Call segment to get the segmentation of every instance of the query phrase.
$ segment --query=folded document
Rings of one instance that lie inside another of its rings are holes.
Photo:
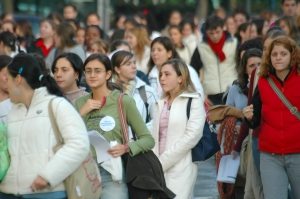
[[[110,144],[100,133],[95,130],[91,130],[93,131],[88,131],[88,135],[90,142],[91,145],[93,145],[96,151],[97,157],[97,163],[99,163],[103,162],[112,158],[112,157],[107,151],[111,148]]]
[[[237,156],[235,160],[233,160],[232,155],[226,155],[222,157],[220,162],[218,171],[217,180],[219,182],[229,183],[234,184],[236,179],[237,174],[240,162],[240,156]]]

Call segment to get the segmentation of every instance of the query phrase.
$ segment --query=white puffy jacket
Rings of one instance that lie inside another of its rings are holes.
[[[9,194],[32,194],[30,187],[33,182],[38,175],[45,179],[50,185],[43,189],[34,193],[62,191],[66,190],[62,181],[68,177],[71,173],[77,169],[87,156],[90,148],[86,127],[81,117],[71,104],[66,99],[59,97],[54,99],[52,105],[55,118],[60,132],[65,143],[64,147],[59,150],[55,155],[53,152],[53,148],[56,144],[55,136],[51,124],[48,112],[48,105],[50,100],[57,96],[50,95],[45,87],[43,87],[35,90],[30,106],[28,110],[24,104],[15,104],[12,109],[7,118],[8,142],[8,147],[11,158],[11,163],[6,175],[0,185],[0,191]]]

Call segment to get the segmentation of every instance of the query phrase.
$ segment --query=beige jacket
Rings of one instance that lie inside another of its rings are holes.
[[[198,45],[198,49],[203,65],[202,70],[203,68],[203,83],[204,93],[208,95],[213,95],[225,92],[228,85],[231,85],[234,80],[237,79],[237,73],[236,69],[235,56],[237,45],[237,41],[234,37],[226,40],[223,47],[223,51],[226,57],[225,61],[221,62],[214,52],[212,50],[210,46],[204,41]]]
[[[192,162],[191,150],[198,142],[202,136],[206,116],[202,99],[198,93],[183,93],[173,100],[170,112],[165,150],[159,157],[159,127],[160,117],[164,104],[164,99],[158,100],[155,109],[153,123],[150,131],[155,139],[155,146],[153,150],[158,157],[162,165],[165,176],[167,187],[177,195],[175,199],[191,199],[197,176],[198,165]],[[190,118],[188,121],[186,113],[187,103],[189,98],[193,98],[191,105]]]
[[[191,60],[191,54],[186,46],[185,46],[182,48],[177,47],[176,50],[182,60],[188,65],[190,64]]]

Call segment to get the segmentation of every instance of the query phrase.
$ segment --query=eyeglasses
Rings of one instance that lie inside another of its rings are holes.
[[[89,69],[86,69],[84,72],[85,75],[92,75],[93,72],[95,75],[100,75],[98,74],[103,73],[107,71],[105,70],[97,69],[93,70]]]

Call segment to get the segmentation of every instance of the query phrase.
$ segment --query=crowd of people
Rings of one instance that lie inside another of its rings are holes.
[[[297,128],[300,124],[297,116],[299,112],[300,66],[300,15],[297,15],[298,0],[281,0],[282,13],[281,17],[265,12],[258,16],[251,16],[242,8],[237,8],[230,16],[220,7],[199,24],[194,15],[188,13],[184,15],[178,11],[171,12],[168,24],[160,32],[154,29],[155,25],[144,13],[138,13],[131,16],[122,15],[115,16],[113,29],[107,32],[100,28],[101,19],[97,13],[88,14],[84,22],[77,20],[78,12],[75,6],[69,4],[64,7],[63,14],[53,13],[39,23],[39,35],[34,35],[30,23],[26,20],[14,21],[12,14],[2,14],[0,30],[0,122],[7,126],[8,149],[11,159],[10,166],[0,185],[0,199],[19,198],[48,198],[63,199],[68,198],[63,181],[81,165],[91,149],[97,162],[97,152],[89,143],[88,132],[95,130],[109,142],[114,141],[118,143],[107,152],[114,158],[123,157],[121,181],[114,180],[111,173],[99,162],[98,166],[103,192],[100,199],[155,198],[152,191],[137,188],[126,181],[126,166],[125,155],[136,156],[152,150],[159,160],[164,174],[166,186],[176,195],[175,199],[192,199],[198,171],[198,164],[192,162],[191,151],[201,138],[206,118],[206,107],[220,106],[238,109],[244,115],[243,119],[235,118],[231,131],[227,131],[237,140],[230,149],[233,160],[242,152],[243,142],[249,139],[246,175],[238,173],[233,192],[227,193],[226,187],[219,189],[220,198],[273,199],[300,198],[299,183],[300,144],[297,138]],[[56,154],[53,150],[56,144],[53,127],[49,118],[49,102],[53,111],[64,145]],[[122,132],[118,103],[122,103],[129,132],[129,143],[125,142]],[[192,98],[190,117],[186,115],[189,98]],[[118,101],[121,93],[126,94]],[[275,91],[272,85],[280,89]],[[287,99],[282,100],[280,94]]]

